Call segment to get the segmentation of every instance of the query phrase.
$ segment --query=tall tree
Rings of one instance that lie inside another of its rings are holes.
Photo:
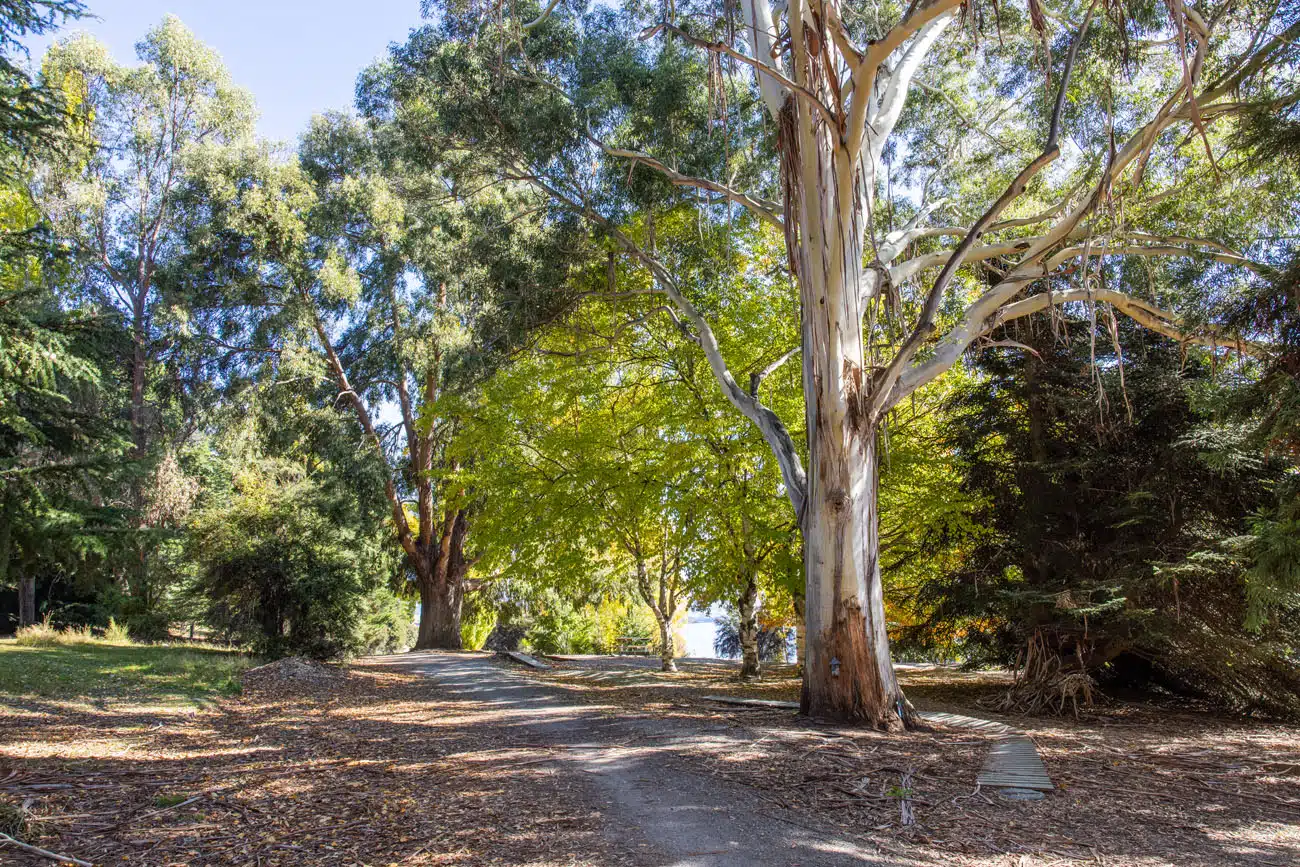
[[[75,573],[80,559],[104,543],[94,532],[103,515],[93,501],[98,479],[108,462],[121,458],[112,424],[96,415],[110,328],[71,298],[67,290],[68,266],[29,192],[35,162],[43,155],[60,156],[69,128],[62,94],[37,83],[18,62],[23,37],[47,33],[83,12],[81,4],[67,0],[8,0],[0,4],[0,585],[17,584],[17,625],[24,626],[37,619],[37,577]]]
[[[69,93],[78,118],[78,158],[50,164],[39,178],[37,197],[59,234],[73,246],[88,298],[120,313],[128,324],[132,344],[125,362],[131,435],[137,456],[143,456],[163,426],[161,407],[149,396],[156,365],[178,346],[187,333],[188,301],[169,292],[162,273],[179,254],[180,200],[191,166],[189,158],[200,144],[237,141],[250,135],[255,114],[251,95],[233,85],[219,55],[196,38],[176,17],[168,16],[137,45],[138,66],[116,64],[103,45],[85,33],[54,44],[44,60],[42,74],[47,85]]]
[[[1200,345],[1235,344],[1248,353],[1262,350],[1221,329],[1187,322],[1130,280],[1107,284],[1089,276],[1097,253],[1147,260],[1153,269],[1178,256],[1214,262],[1225,272],[1255,266],[1229,238],[1204,237],[1214,222],[1182,175],[1221,171],[1233,148],[1233,119],[1253,107],[1294,104],[1296,16],[1292,6],[1237,4],[1120,7],[1062,1],[1048,17],[1039,5],[986,7],[949,0],[872,6],[743,0],[730,15],[678,3],[665,13],[597,10],[576,17],[552,2],[534,18],[509,19],[452,5],[393,55],[381,101],[436,151],[466,148],[505,177],[524,179],[589,221],[654,279],[647,290],[666,302],[704,353],[727,400],[757,426],[773,451],[804,535],[808,645],[803,706],[808,713],[898,730],[909,715],[890,660],[880,569],[878,433],[888,413],[1005,322],[1066,303],[1106,304],[1152,329]],[[691,273],[624,229],[627,200],[692,203],[701,220],[733,222],[736,209],[784,234],[800,298],[808,470],[782,419],[737,380],[713,330],[717,314],[699,306]],[[1238,164],[1233,194],[1261,201],[1261,212],[1278,213],[1277,190],[1252,190],[1246,176],[1266,168]],[[903,149],[932,158],[930,172],[892,170]],[[1260,256],[1259,222],[1240,240]],[[1059,160],[1066,135],[1079,154]],[[997,18],[998,38],[978,31]],[[957,225],[931,224],[943,212]]]
[[[207,148],[202,158],[212,166],[197,197],[209,203],[188,238],[199,260],[220,263],[211,277],[237,286],[244,305],[229,311],[222,338],[238,347],[293,346],[318,353],[314,375],[330,385],[323,399],[348,406],[370,446],[388,469],[382,482],[394,532],[421,600],[419,648],[459,648],[461,608],[473,555],[468,551],[471,515],[477,496],[464,481],[478,446],[462,437],[463,417],[482,378],[564,302],[568,263],[558,254],[564,227],[546,226],[529,190],[489,191],[465,195],[443,174],[406,164],[389,131],[340,114],[316,118],[301,141],[297,161],[286,161],[263,146]]]

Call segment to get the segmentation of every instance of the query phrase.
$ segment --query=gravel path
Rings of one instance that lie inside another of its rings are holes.
[[[580,780],[607,823],[606,833],[645,854],[645,864],[678,867],[828,867],[906,864],[871,849],[868,843],[846,839],[841,831],[813,826],[807,814],[796,814],[761,800],[754,792],[693,771],[676,751],[735,740],[735,731],[659,720],[610,717],[598,707],[570,703],[557,691],[503,669],[482,655],[418,653],[369,661],[417,672],[435,680],[442,688],[495,707],[493,725],[538,746],[530,763],[553,763],[556,771]]]

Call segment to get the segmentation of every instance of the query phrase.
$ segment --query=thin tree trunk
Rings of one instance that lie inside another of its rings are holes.
[[[656,611],[656,618],[658,622],[660,631],[660,647],[661,671],[668,672],[674,672],[678,670],[675,663],[676,650],[671,618],[663,616],[660,612]]]
[[[758,633],[759,629],[757,617],[758,587],[755,575],[751,572],[738,599],[738,608],[739,618],[738,631],[742,654],[742,667],[740,675],[742,679],[758,679],[761,675],[761,665],[758,642]]]
[[[800,595],[796,595],[793,601],[793,605],[795,613],[795,627],[796,661],[801,673],[805,666],[806,650],[805,599]]]
[[[19,576],[17,583],[18,587],[18,627],[33,625],[36,621],[36,599],[35,576],[27,574]]]

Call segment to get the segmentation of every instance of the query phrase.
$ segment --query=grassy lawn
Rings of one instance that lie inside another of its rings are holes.
[[[134,703],[143,702],[192,705],[202,703],[206,697],[238,693],[240,673],[256,661],[236,651],[189,645],[142,645],[90,641],[50,646],[21,646],[12,640],[0,640],[0,694],[9,699],[34,698],[61,700],[106,700]]]

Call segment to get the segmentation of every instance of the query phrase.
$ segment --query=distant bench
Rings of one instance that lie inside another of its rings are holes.
[[[618,636],[616,640],[616,652],[620,655],[651,655],[653,651],[653,641],[640,636]]]

